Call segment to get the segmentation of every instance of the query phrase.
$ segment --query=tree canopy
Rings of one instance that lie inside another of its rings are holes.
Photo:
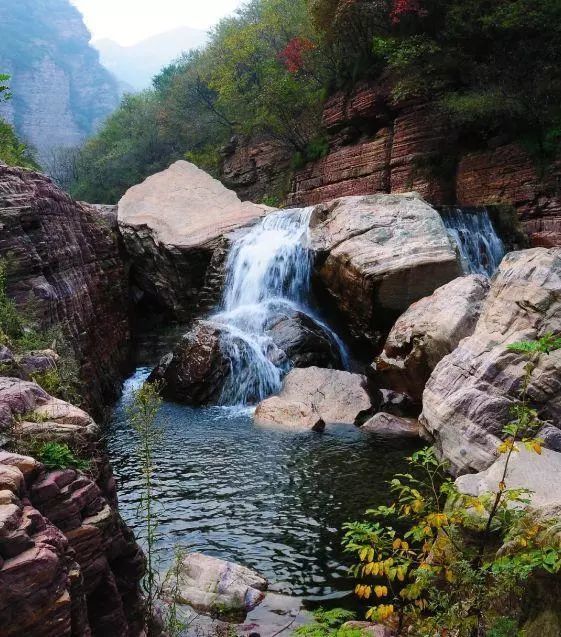
[[[153,88],[141,94],[127,97],[99,134],[87,142],[74,161],[73,193],[83,198],[114,202],[129,186],[183,156],[214,172],[220,161],[219,149],[235,134],[264,135],[279,140],[301,158],[310,159],[326,151],[321,139],[321,113],[325,97],[335,90],[351,88],[359,79],[388,82],[395,107],[412,99],[432,102],[440,117],[446,117],[471,143],[485,144],[488,138],[499,135],[508,140],[521,140],[540,154],[551,156],[557,151],[561,134],[561,6],[560,0],[543,0],[529,3],[524,0],[309,0],[250,0],[233,16],[222,20],[213,30],[206,48],[186,53],[153,79]]]

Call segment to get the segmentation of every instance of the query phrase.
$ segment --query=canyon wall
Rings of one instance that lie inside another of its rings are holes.
[[[522,148],[514,144],[498,144],[483,150],[466,150],[454,131],[427,104],[408,102],[396,105],[390,102],[388,87],[379,84],[359,83],[351,93],[338,92],[327,100],[324,108],[323,129],[329,143],[329,151],[327,155],[294,171],[289,188],[284,190],[287,206],[315,205],[342,196],[417,191],[429,202],[436,205],[478,206],[492,204],[506,204],[514,206],[533,246],[561,246],[561,165],[557,164],[541,170],[537,161]],[[268,184],[280,184],[290,170],[290,157],[294,152],[285,147],[280,157],[278,147],[273,153],[261,139],[257,144],[247,140],[230,149],[224,164],[222,179],[244,199],[266,192]]]
[[[0,23],[3,27],[0,42],[0,73],[10,74],[13,99],[0,107],[0,116],[13,125],[21,138],[36,150],[39,162],[47,171],[53,163],[53,152],[60,148],[74,148],[97,129],[98,125],[118,106],[121,91],[117,81],[99,62],[99,53],[89,45],[90,35],[78,10],[67,0],[20,0],[0,5]]]
[[[85,389],[85,405],[97,415],[101,413],[103,404],[116,397],[119,390],[123,365],[127,359],[129,338],[128,287],[127,271],[120,254],[118,235],[95,207],[75,202],[42,174],[0,164],[0,257],[8,262],[8,293],[24,311],[33,312],[43,328],[56,327],[63,329],[78,360]]]

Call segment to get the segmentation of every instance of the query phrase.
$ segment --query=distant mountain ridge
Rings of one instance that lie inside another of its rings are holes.
[[[180,56],[182,52],[205,45],[207,38],[207,32],[189,27],[179,27],[179,28],[153,36],[132,46],[122,46],[110,39],[103,39],[92,42],[93,46],[99,51],[102,64],[108,69],[120,80],[133,87],[138,91],[149,87],[153,77],[164,67]]]
[[[48,171],[55,149],[75,147],[96,131],[99,125],[119,104],[121,92],[117,80],[100,63],[99,54],[89,43],[91,36],[79,11],[67,0],[0,0],[0,73],[10,73],[13,99],[0,107],[0,116],[14,126],[19,136],[36,150],[39,162]]]

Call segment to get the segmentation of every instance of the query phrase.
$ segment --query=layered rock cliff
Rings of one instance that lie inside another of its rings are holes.
[[[9,444],[16,451],[42,441],[64,442],[79,449],[91,459],[85,473],[72,468],[50,470],[31,456],[0,449],[0,636],[5,637],[86,637],[104,636],[136,637],[143,631],[143,610],[140,583],[145,567],[144,557],[131,532],[121,519],[116,508],[115,482],[109,465],[99,446],[99,429],[87,413],[50,396],[34,383],[0,377],[0,434],[8,434]]]
[[[433,205],[479,206],[493,204],[507,204],[515,207],[533,246],[553,247],[561,245],[561,167],[559,163],[543,167],[518,144],[497,142],[479,150],[468,147],[429,104],[416,103],[393,104],[387,86],[362,82],[349,92],[339,92],[330,97],[325,104],[322,127],[329,144],[328,155],[294,171],[290,185],[284,192],[288,206],[315,205],[341,196],[417,191]],[[222,179],[244,199],[267,192],[270,185],[278,187],[290,172],[290,149],[272,152],[263,141],[246,141],[229,148],[223,167]]]
[[[11,86],[14,98],[0,108],[0,115],[15,127],[20,137],[37,150],[39,163],[48,170],[53,160],[52,150],[78,146],[119,104],[119,89],[117,81],[100,63],[98,52],[89,46],[90,35],[78,10],[67,0],[10,0],[0,5],[0,23],[3,27],[0,42],[0,72],[12,75]]]
[[[42,174],[0,165],[0,257],[8,261],[8,294],[23,308],[31,305],[42,327],[62,327],[78,359],[85,391],[86,404],[99,414],[104,403],[116,396],[121,378],[121,368],[126,359],[129,335],[128,292],[127,273],[119,252],[118,237],[95,207],[75,202]]]

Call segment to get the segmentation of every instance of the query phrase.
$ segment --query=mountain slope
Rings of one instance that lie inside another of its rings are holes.
[[[152,77],[183,52],[203,45],[207,40],[207,35],[204,31],[187,27],[180,27],[171,31],[157,35],[131,46],[124,47],[109,39],[102,39],[92,43],[100,52],[101,61],[116,77],[139,90],[146,88],[150,85]]]
[[[1,0],[0,5],[0,71],[12,75],[11,87],[14,98],[0,107],[0,115],[15,127],[19,135],[37,151],[39,163],[48,171],[54,149],[75,146],[96,130],[99,125],[119,104],[119,87],[115,78],[100,64],[98,51],[89,46],[90,35],[78,10],[67,0]]]

